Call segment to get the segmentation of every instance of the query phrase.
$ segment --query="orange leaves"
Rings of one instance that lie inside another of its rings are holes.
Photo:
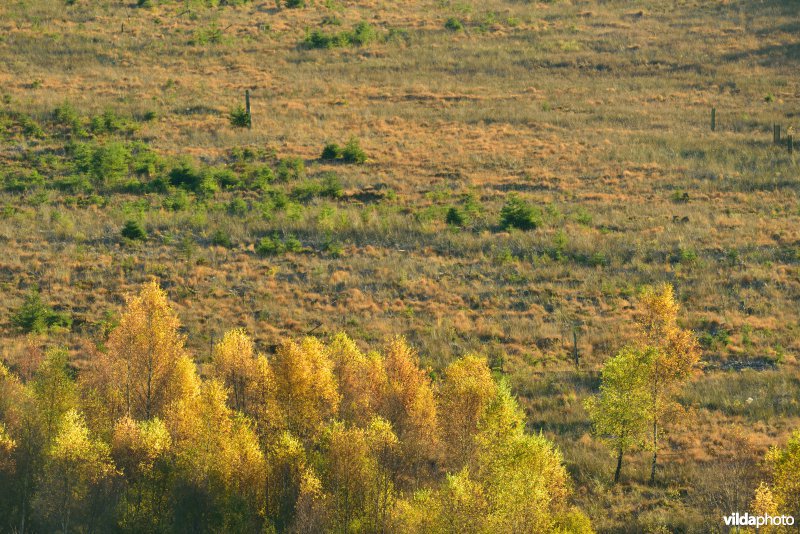
[[[384,364],[387,378],[381,406],[381,415],[390,422],[403,445],[405,461],[408,468],[415,471],[424,462],[435,457],[438,444],[438,434],[437,413],[433,390],[428,375],[419,367],[417,354],[411,349],[403,338],[397,336],[387,344]]]
[[[638,322],[641,328],[640,339],[641,343],[658,349],[658,380],[668,383],[682,380],[688,377],[693,367],[697,364],[700,354],[696,339],[691,331],[683,329],[676,323],[679,306],[675,299],[674,291],[671,285],[666,283],[659,286],[645,288],[640,297],[641,316]]]
[[[353,422],[361,426],[366,425],[379,409],[381,395],[386,383],[386,374],[381,356],[377,353],[363,354],[349,337],[341,333],[334,336],[328,346],[328,351],[332,360],[341,398],[339,414],[342,419]]]
[[[184,339],[178,332],[180,324],[176,314],[170,307],[165,293],[154,281],[144,285],[139,295],[130,299],[117,327],[111,332],[107,345],[107,356],[99,359],[97,373],[98,387],[105,390],[108,401],[121,404],[120,408],[135,419],[146,419],[162,415],[169,404],[177,399],[187,386],[184,382],[186,375],[181,373],[182,368],[181,361],[185,356]]]

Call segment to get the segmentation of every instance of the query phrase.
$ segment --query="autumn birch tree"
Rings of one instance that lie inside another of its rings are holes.
[[[92,439],[81,415],[74,408],[64,414],[53,442],[46,454],[44,470],[37,499],[37,503],[44,515],[52,519],[62,532],[71,532],[73,516],[88,506],[87,497],[93,485],[116,473],[107,445],[101,441]]]
[[[615,484],[619,481],[624,453],[643,442],[647,425],[651,398],[648,392],[648,384],[649,370],[655,356],[654,349],[643,350],[627,347],[606,362],[602,371],[600,393],[587,399],[586,407],[594,426],[595,433],[608,443],[616,455],[616,467],[613,480]]]
[[[231,408],[248,416],[255,424],[255,430],[263,444],[283,427],[283,415],[277,403],[275,376],[265,355],[255,352],[253,341],[242,328],[228,331],[214,348],[212,362],[212,374],[228,388],[229,393],[228,404]]]
[[[800,521],[800,430],[796,430],[789,438],[784,447],[772,447],[764,458],[770,479],[769,484],[762,483],[757,490],[753,505],[753,511],[760,514],[767,513],[771,515],[787,514]]]
[[[453,362],[444,370],[444,378],[438,389],[438,401],[439,411],[447,416],[439,418],[447,464],[455,470],[461,469],[471,458],[474,448],[474,437],[478,430],[478,424],[488,405],[495,396],[497,388],[485,359],[471,354]]]
[[[439,442],[436,405],[430,378],[419,366],[417,355],[402,337],[391,339],[386,348],[385,357],[386,383],[382,397],[381,414],[390,424],[400,441],[403,461],[402,471],[404,475],[410,478],[416,478],[424,464],[436,459]]]
[[[327,421],[337,413],[340,399],[334,374],[333,365],[322,342],[308,336],[299,343],[289,340],[282,343],[275,354],[273,370],[275,375],[277,398],[285,414],[288,427],[291,432],[306,442],[312,441],[319,435]]]
[[[182,396],[191,385],[186,374],[192,364],[184,348],[184,338],[179,333],[180,321],[170,306],[165,292],[153,281],[144,285],[138,295],[130,299],[117,327],[111,332],[107,344],[107,354],[99,356],[91,385],[100,390],[106,402],[119,407],[109,415],[114,420],[125,413],[136,420],[162,417],[167,406]]]
[[[674,290],[670,284],[663,284],[657,287],[647,287],[640,296],[641,314],[639,321],[641,330],[638,342],[643,350],[654,350],[653,357],[647,372],[647,384],[650,400],[648,412],[651,426],[651,437],[650,446],[652,450],[650,481],[655,483],[659,442],[659,431],[664,422],[672,415],[676,413],[679,407],[674,400],[674,395],[690,376],[699,359],[700,354],[696,339],[691,331],[681,328],[677,322],[679,306],[674,296]]]

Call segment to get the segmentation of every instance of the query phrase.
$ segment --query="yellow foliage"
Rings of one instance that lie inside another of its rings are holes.
[[[110,407],[108,416],[114,421],[124,413],[135,419],[147,419],[163,415],[168,406],[194,387],[187,364],[187,356],[184,349],[184,338],[178,332],[180,324],[177,316],[168,303],[165,292],[159,288],[156,282],[145,283],[138,295],[130,299],[117,327],[111,332],[107,344],[108,354],[99,355],[88,384],[99,392],[99,397]]]
[[[489,513],[485,523],[489,531],[526,533],[547,532],[554,528],[556,515],[565,509],[569,492],[569,478],[563,465],[561,455],[552,443],[540,435],[529,435],[525,433],[524,415],[504,382],[498,388],[497,394],[488,408],[480,426],[480,431],[476,438],[478,447],[475,477],[482,482],[489,505]]]
[[[772,480],[771,490],[775,505],[781,513],[791,515],[800,520],[800,429],[792,434],[784,448],[772,447],[766,457],[766,463],[769,469]]]
[[[322,488],[322,482],[311,469],[305,469],[302,473],[299,486],[299,492],[295,509],[295,520],[291,530],[292,534],[317,534],[325,531],[325,527],[328,522],[328,499]]]
[[[469,470],[465,469],[458,473],[448,475],[439,492],[437,507],[439,512],[435,529],[440,532],[487,532],[488,525],[486,524],[489,505],[482,485],[470,478]]]
[[[334,364],[334,370],[341,397],[339,414],[342,419],[362,426],[366,425],[377,412],[380,406],[381,393],[386,382],[386,378],[382,360],[379,354],[373,352],[366,355],[361,352],[353,341],[343,332],[333,337],[328,346],[328,352]]]
[[[13,457],[13,453],[17,445],[16,441],[8,433],[4,424],[0,421],[0,471],[10,472],[14,470],[15,462]]]
[[[199,395],[181,399],[168,413],[168,425],[174,439],[178,465],[184,477],[200,487],[221,487],[226,492],[242,497],[252,512],[261,509],[264,497],[264,480],[267,475],[267,462],[248,419],[227,407],[228,392],[222,383],[213,378],[202,383]]]
[[[246,393],[247,385],[254,372],[255,363],[253,342],[242,328],[226,332],[221,341],[214,346],[212,361],[214,374],[229,388],[231,394],[231,404],[233,409],[244,412],[248,403]]]
[[[753,513],[759,515],[778,515],[778,508],[771,490],[768,485],[762,482],[756,489],[754,499],[751,508]]]
[[[25,408],[31,403],[32,397],[28,388],[25,388],[17,376],[10,371],[1,361],[0,364],[0,421],[5,423],[7,432],[14,434],[18,431],[25,430],[32,431],[31,425],[30,414],[26,412]],[[27,410],[27,412],[32,412],[32,410]]]
[[[321,432],[326,422],[336,414],[340,399],[333,369],[333,364],[321,342],[315,338],[307,337],[299,343],[289,340],[283,342],[276,352],[273,369],[275,374],[277,398],[285,415],[288,427],[291,432],[306,441],[314,440]]]
[[[45,515],[58,524],[64,532],[68,532],[70,519],[75,511],[84,507],[91,487],[107,477],[114,475],[116,471],[109,452],[109,448],[105,443],[91,439],[83,418],[75,409],[66,412],[63,416],[52,444],[46,453],[43,477],[36,503]]]
[[[155,460],[169,452],[172,446],[172,439],[164,422],[157,418],[147,421],[135,421],[129,417],[125,416],[116,423],[112,443],[112,452],[117,464],[127,476],[152,470]]]
[[[641,316],[638,322],[641,328],[640,341],[643,345],[656,348],[659,352],[655,365],[655,379],[667,386],[677,383],[687,378],[698,361],[700,354],[697,342],[692,332],[681,328],[677,322],[679,306],[675,299],[673,287],[665,283],[654,288],[649,286],[644,289],[640,297]]]
[[[230,392],[228,403],[231,408],[243,413],[253,420],[262,443],[264,443],[283,426],[283,417],[277,404],[275,379],[269,362],[263,354],[255,354],[253,342],[243,329],[236,329],[226,333],[221,341],[214,347],[212,374],[225,384]]]
[[[506,383],[501,383],[481,417],[475,439],[476,447],[474,469],[465,468],[455,474],[451,474],[436,492],[418,491],[411,501],[401,499],[394,510],[393,523],[397,531],[426,533],[474,532],[484,534],[498,532],[531,533],[573,533],[588,534],[592,531],[587,517],[566,503],[570,492],[569,479],[560,454],[552,443],[540,435],[525,434],[524,414],[512,396]]]
[[[295,514],[298,494],[299,494],[302,482],[309,474],[313,474],[308,465],[305,450],[301,441],[284,430],[269,449],[268,462],[270,467],[267,478],[267,515],[274,519],[276,528],[280,531],[289,527]]]
[[[35,373],[32,390],[36,401],[38,415],[41,421],[46,442],[52,438],[63,415],[69,410],[77,406],[77,397],[75,385],[67,372],[67,352],[57,349],[51,349],[46,354],[45,358]]]
[[[474,437],[478,429],[478,424],[488,405],[495,396],[497,388],[485,359],[473,355],[469,355],[450,364],[444,372],[444,379],[438,390],[439,412],[448,416],[440,418],[440,423],[447,461],[449,465],[457,469],[463,466],[470,458],[474,449]]]
[[[436,405],[430,379],[418,364],[418,357],[402,337],[396,337],[388,343],[384,362],[387,378],[382,401],[381,415],[389,421],[401,442],[407,473],[416,472],[420,465],[436,456],[439,443]]]

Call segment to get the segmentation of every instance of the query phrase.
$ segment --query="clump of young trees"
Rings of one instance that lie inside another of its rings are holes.
[[[633,343],[626,346],[606,362],[602,371],[600,393],[587,399],[586,406],[594,425],[595,432],[606,441],[616,456],[615,483],[619,481],[624,455],[633,449],[642,447],[652,452],[650,482],[655,482],[661,431],[665,424],[679,416],[683,409],[676,399],[677,393],[690,376],[699,359],[699,348],[692,332],[679,326],[677,320],[679,308],[671,285],[663,284],[657,287],[647,287],[640,296],[640,315],[637,322],[637,335]]]
[[[800,430],[796,430],[789,438],[784,447],[772,447],[766,455],[765,464],[769,477],[769,483],[762,482],[756,490],[752,505],[752,512],[757,515],[764,515],[777,516],[784,515],[794,517],[795,521],[800,520]],[[795,527],[785,527],[769,526],[764,529],[765,532],[773,533],[791,532]]]
[[[544,437],[525,432],[525,416],[505,383],[494,379],[484,359],[470,354],[446,367],[441,380],[433,382],[410,346],[401,337],[390,340],[381,351],[364,352],[343,333],[325,343],[312,337],[283,341],[273,356],[259,353],[245,330],[231,330],[214,347],[212,361],[200,371],[185,347],[178,319],[158,285],[150,282],[129,303],[117,326],[86,369],[74,375],[65,352],[52,349],[30,381],[0,364],[0,531],[235,532],[591,532],[587,517],[570,505],[570,481],[558,450]]]

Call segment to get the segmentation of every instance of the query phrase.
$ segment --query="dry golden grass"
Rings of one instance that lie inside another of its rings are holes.
[[[53,190],[44,202],[31,202],[30,195],[2,193],[0,205],[15,209],[0,216],[3,359],[21,362],[28,344],[7,320],[31,285],[40,285],[45,301],[74,315],[74,328],[31,343],[68,343],[79,366],[87,344],[100,339],[105,312],[119,310],[123,295],[149,276],[157,276],[174,300],[198,360],[207,359],[211,342],[231,327],[244,326],[264,349],[286,334],[346,332],[366,343],[404,332],[435,369],[464,352],[505,353],[505,369],[530,412],[530,424],[552,436],[563,449],[579,488],[578,495],[600,531],[636,531],[661,523],[695,532],[719,528],[703,495],[716,466],[723,470],[739,431],[753,444],[747,455],[753,461],[799,423],[797,403],[773,414],[719,407],[744,400],[715,386],[747,367],[778,367],[763,378],[747,378],[757,391],[786,376],[785,395],[798,397],[800,230],[797,158],[770,144],[772,123],[798,126],[800,44],[795,2],[774,0],[599,2],[318,1],[304,9],[277,9],[273,2],[254,1],[237,7],[205,8],[202,2],[164,2],[149,9],[129,3],[79,0],[73,6],[39,0],[4,2],[0,9],[0,82],[6,110],[26,113],[43,122],[65,100],[87,115],[108,109],[134,117],[156,112],[135,134],[164,156],[189,156],[207,164],[223,164],[232,147],[269,148],[282,157],[303,157],[310,175],[337,171],[347,196],[341,201],[311,201],[296,219],[282,212],[267,222],[253,211],[236,218],[217,208],[238,195],[254,203],[258,194],[220,192],[208,208],[173,213],[162,208],[160,195],[147,195],[143,218],[152,238],[140,246],[122,243],[118,230],[136,209],[137,195],[115,194],[104,207],[67,207]],[[706,337],[727,330],[728,341],[708,343],[704,358],[708,365],[686,399],[696,410],[692,425],[674,430],[662,487],[643,487],[644,458],[629,465],[630,487],[608,489],[611,459],[591,435],[581,401],[596,387],[595,372],[629,335],[637,288],[663,279],[675,284],[684,310],[683,323]],[[347,30],[364,19],[385,36],[393,28],[407,33],[362,47],[309,50],[300,45],[308,29]],[[512,191],[544,209],[544,227],[530,232],[498,231],[499,208]],[[20,166],[20,154],[64,150],[56,137],[35,141],[11,132],[0,140],[0,166]],[[317,160],[326,142],[342,143],[357,136],[370,159],[365,166],[345,166]],[[263,259],[253,253],[257,240],[274,232],[297,235],[310,251]],[[448,229],[443,213],[470,193],[484,209],[471,228]],[[253,96],[253,130],[233,129],[226,118],[248,88]],[[577,324],[581,371],[571,368],[571,324]],[[221,43],[189,44],[213,27],[222,30]],[[217,229],[232,237],[232,249],[210,243]],[[343,245],[338,258],[323,251],[331,234]],[[466,30],[452,33],[443,27],[450,16],[463,20]],[[709,132],[710,107],[717,107],[718,130]],[[338,17],[342,26],[321,26],[324,17]],[[190,254],[180,249],[183,237],[196,244]]]

